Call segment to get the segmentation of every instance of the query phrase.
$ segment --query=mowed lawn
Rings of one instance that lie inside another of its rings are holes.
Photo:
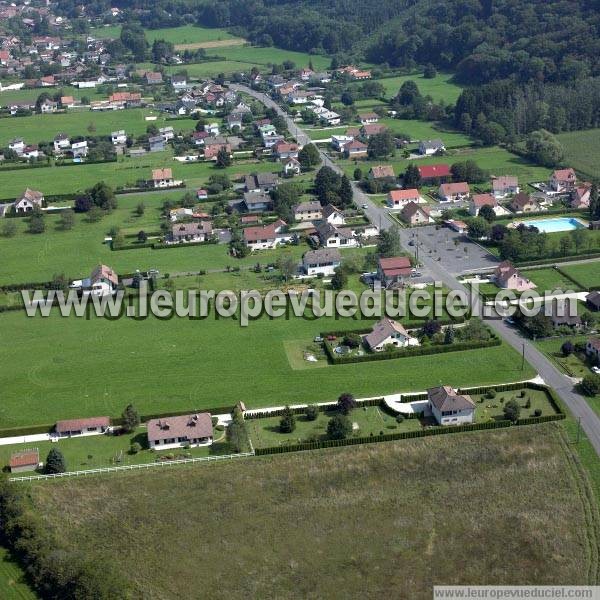
[[[105,99],[106,96],[100,93],[97,88],[86,88],[82,89],[71,86],[63,86],[47,90],[43,90],[39,88],[32,88],[16,90],[5,90],[0,91],[0,104],[6,106],[14,102],[35,102],[41,93],[48,91],[52,96],[56,93],[60,93],[60,95],[71,95],[77,100],[81,100],[82,97],[86,97],[91,100],[96,100]],[[14,117],[5,117],[8,119],[14,119]],[[17,117],[20,119],[24,117]]]
[[[320,55],[315,55],[272,47],[258,47],[247,45],[245,46],[233,46],[216,48],[207,52],[223,57],[230,61],[246,63],[259,66],[261,65],[280,64],[286,61],[290,61],[294,62],[297,68],[308,67],[309,62],[312,62],[313,66],[316,70],[323,70],[328,69],[331,63],[331,57]]]
[[[543,269],[527,269],[522,271],[523,275],[530,279],[537,286],[536,290],[540,293],[547,292],[553,292],[559,290],[564,292],[571,291],[581,291],[581,288],[572,281],[563,275],[557,270],[551,267]]]
[[[533,585],[592,584],[595,565],[587,550],[599,543],[585,518],[590,508],[590,487],[572,465],[571,450],[562,441],[553,424],[299,453],[125,475],[65,480],[30,486],[33,508],[55,536],[57,552],[75,556],[83,554],[112,573],[113,569],[134,587],[134,597],[187,597],[202,577],[202,596],[265,598],[374,598],[391,596],[421,600],[431,599],[433,584],[526,584]],[[190,522],[202,522],[188,536]]]
[[[417,84],[420,93],[424,96],[430,95],[434,101],[439,101],[443,100],[446,104],[454,104],[462,91],[462,87],[452,82],[452,74],[438,73],[435,78],[429,79],[424,78],[422,73],[412,75],[384,78],[376,80],[384,86],[387,99],[396,96],[402,84],[408,81],[412,81]]]
[[[560,269],[569,276],[579,283],[584,289],[588,289],[600,286],[600,261],[593,261],[584,263],[561,266]]]
[[[140,180],[145,181],[151,178],[152,169],[170,167],[175,179],[183,180],[188,188],[193,190],[206,184],[211,174],[226,172],[233,180],[252,172],[280,172],[278,163],[250,159],[236,159],[231,167],[224,171],[215,167],[215,163],[210,161],[202,161],[183,163],[174,160],[170,149],[163,152],[148,153],[138,158],[120,157],[117,162],[89,164],[84,163],[58,167],[52,166],[31,169],[11,170],[0,170],[0,197],[8,199],[15,198],[28,187],[42,191],[45,195],[60,194],[73,194],[91,187],[99,181],[103,181],[115,188],[125,188],[136,187]]]
[[[566,156],[564,162],[584,174],[588,177],[596,177],[600,169],[600,129],[593,129],[589,130],[568,132],[557,135],[557,137],[564,148]]]
[[[58,419],[103,414],[118,416],[129,401],[134,402],[142,413],[232,406],[242,399],[249,407],[277,406],[288,403],[334,401],[342,392],[349,391],[360,397],[422,389],[441,384],[460,386],[497,383],[531,378],[535,372],[527,365],[522,372],[520,356],[507,345],[470,351],[447,353],[439,357],[415,357],[333,366],[319,369],[293,370],[288,359],[284,343],[289,340],[305,340],[308,344],[319,332],[363,328],[373,322],[348,319],[261,318],[242,328],[235,319],[215,319],[213,315],[201,321],[184,318],[135,320],[128,318],[112,321],[99,318],[61,318],[56,311],[48,318],[28,317],[21,311],[0,313],[0,324],[4,338],[12,341],[0,347],[0,359],[4,374],[0,422],[6,427],[38,423],[51,423]]]
[[[0,547],[0,595],[3,600],[35,600],[39,597],[34,592],[27,584],[24,579],[24,573],[17,562],[13,560],[9,552],[4,548]]]
[[[22,137],[26,143],[52,142],[57,133],[64,133],[70,136],[105,136],[116,130],[125,129],[127,134],[136,136],[145,133],[148,126],[152,124],[160,127],[171,125],[177,131],[189,132],[194,129],[196,121],[192,119],[168,119],[157,111],[149,109],[132,109],[113,111],[92,111],[88,109],[75,109],[69,112],[50,115],[34,115],[26,117],[17,117],[0,119],[0,146],[5,147],[14,137]],[[144,119],[150,115],[157,119],[149,122]]]
[[[185,44],[201,42],[207,42],[231,39],[236,38],[224,29],[218,28],[207,28],[189,25],[179,27],[155,29],[145,29],[146,38],[150,44],[157,39],[164,40],[176,44]],[[119,38],[121,30],[120,26],[113,27],[107,27],[91,29],[90,35],[97,38]]]

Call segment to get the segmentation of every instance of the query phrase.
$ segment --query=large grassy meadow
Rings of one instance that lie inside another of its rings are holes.
[[[75,109],[65,113],[59,113],[51,115],[35,115],[24,117],[16,117],[0,119],[0,146],[5,147],[14,137],[21,137],[28,143],[51,142],[58,133],[64,133],[70,136],[105,136],[116,130],[125,129],[127,134],[136,136],[145,133],[150,124],[160,127],[170,125],[177,131],[183,131],[188,132],[194,129],[196,121],[192,119],[185,119],[169,120],[162,114],[154,110],[142,108],[113,111],[92,111],[88,109]],[[157,117],[151,121],[145,121],[148,116]]]
[[[600,170],[600,129],[592,129],[585,131],[577,131],[559,134],[557,137],[565,149],[565,164],[574,168],[586,177],[595,178]]]
[[[207,28],[190,25],[179,27],[155,29],[145,29],[146,38],[150,44],[157,39],[164,40],[176,44],[186,44],[219,41],[235,39],[235,37],[224,29],[220,28]],[[91,29],[90,36],[98,38],[111,38],[115,39],[120,36],[121,26],[114,26]]]
[[[396,596],[418,600],[431,598],[433,584],[591,584],[596,583],[597,555],[589,550],[597,545],[589,486],[574,465],[572,450],[562,442],[557,425],[546,425],[292,454],[160,471],[31,485],[32,509],[43,517],[56,539],[57,551],[86,556],[125,577],[139,597],[186,597],[201,577],[203,595],[231,597],[326,598],[385,597],[392,588]],[[190,534],[189,522],[199,522]]]
[[[454,104],[462,91],[461,87],[452,81],[453,76],[451,74],[439,73],[434,78],[428,79],[419,74],[384,78],[377,80],[384,86],[387,98],[395,97],[404,82],[408,81],[412,81],[417,84],[419,90],[423,96],[431,96],[435,101],[439,101],[443,100],[446,104]]]
[[[373,322],[323,317],[317,321],[300,318],[261,318],[242,328],[235,319],[189,320],[185,318],[135,320],[128,318],[112,321],[99,318],[61,318],[56,311],[48,318],[28,317],[19,310],[0,314],[0,327],[11,344],[0,347],[0,359],[4,374],[0,422],[6,427],[38,423],[51,423],[58,419],[103,414],[118,416],[128,402],[133,402],[144,413],[231,406],[242,399],[249,407],[275,406],[289,403],[331,401],[347,390],[359,397],[422,389],[434,385],[445,384],[460,386],[497,383],[531,378],[535,372],[527,365],[522,372],[520,356],[508,345],[468,351],[446,353],[441,357],[411,357],[310,369],[292,368],[285,346],[291,341],[308,344],[323,331],[364,328]]]

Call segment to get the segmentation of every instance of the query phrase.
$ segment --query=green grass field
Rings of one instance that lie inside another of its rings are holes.
[[[565,272],[569,276],[574,278],[585,290],[595,286],[600,286],[600,261],[593,261],[591,262],[561,266],[561,270]]]
[[[15,198],[28,187],[39,190],[48,195],[74,193],[82,191],[92,186],[102,180],[114,188],[123,187],[136,187],[138,180],[149,180],[153,168],[171,167],[174,178],[185,181],[188,188],[192,190],[206,184],[210,175],[216,172],[223,173],[223,170],[218,170],[214,162],[206,161],[182,163],[173,159],[172,153],[170,149],[163,152],[148,153],[138,158],[120,157],[117,162],[89,164],[84,163],[58,167],[51,166],[32,169],[12,170],[0,170],[0,193],[3,198]],[[231,167],[226,170],[230,177],[235,179],[251,172],[280,172],[278,163],[249,159],[236,159]],[[151,193],[153,198],[161,193]]]
[[[581,291],[580,287],[564,276],[554,268],[547,268],[543,269],[531,269],[523,270],[522,274],[530,279],[536,284],[538,292],[553,292],[557,290],[565,291]]]
[[[231,39],[235,37],[224,29],[216,28],[204,28],[190,25],[180,27],[156,29],[145,29],[146,38],[150,44],[156,39],[161,39],[176,44],[184,44],[200,42],[208,42]],[[115,39],[120,36],[121,26],[112,26],[92,29],[90,35],[97,38],[111,38]]]
[[[259,66],[273,64],[280,64],[287,60],[295,62],[296,68],[307,67],[311,60],[315,69],[322,70],[329,68],[331,61],[330,57],[319,55],[314,55],[271,47],[255,47],[247,45],[245,46],[234,46],[211,49],[209,53],[224,57],[229,61],[245,63]],[[249,70],[250,66],[245,69]]]
[[[161,127],[167,125],[172,125],[176,131],[183,131],[188,132],[194,129],[196,121],[192,119],[170,120],[156,111],[149,109],[132,109],[113,111],[92,111],[88,109],[77,109],[69,112],[50,115],[34,115],[26,117],[16,117],[0,119],[0,146],[7,146],[9,141],[16,137],[21,137],[28,143],[51,142],[58,133],[65,133],[71,136],[79,135],[83,136],[90,135],[98,136],[107,135],[116,130],[125,129],[127,134],[136,135],[146,133],[147,127],[151,124]],[[153,121],[145,121],[146,116],[154,116],[158,118]]]
[[[596,177],[600,169],[600,129],[593,129],[585,131],[576,131],[557,135],[557,137],[565,149],[565,163],[579,171],[587,177]]]
[[[452,82],[452,75],[440,73],[434,79],[427,79],[421,74],[384,78],[378,80],[385,88],[387,98],[393,98],[398,92],[403,83],[410,80],[415,82],[423,96],[430,95],[436,101],[442,100],[447,104],[454,104],[458,98],[462,90],[460,86]]]
[[[26,102],[28,101],[35,102],[43,90],[39,88],[31,88],[33,89],[10,90],[4,90],[0,91],[0,105],[7,106],[13,102]],[[80,89],[72,86],[63,86],[59,88],[51,88],[49,92],[52,95],[59,93],[62,95],[72,95],[76,100],[80,100],[84,96],[92,100],[97,100],[104,99],[105,95],[100,94],[97,88]]]
[[[2,333],[13,342],[0,348],[0,360],[11,376],[4,386],[0,420],[6,427],[37,423],[51,423],[58,419],[101,414],[118,415],[130,400],[144,413],[231,406],[242,399],[250,407],[275,406],[287,403],[330,401],[349,390],[358,397],[421,389],[438,384],[461,386],[496,383],[526,379],[535,374],[529,365],[522,372],[519,354],[506,345],[479,350],[448,353],[440,361],[427,357],[414,357],[302,370],[292,369],[284,346],[287,340],[311,340],[322,331],[364,328],[370,321],[324,318],[315,321],[297,318],[252,321],[248,327],[240,327],[236,320],[209,318],[192,322],[185,318],[107,321],[103,319],[60,318],[56,312],[49,318],[29,318],[22,312],[0,313]]]
[[[228,597],[343,598],[384,597],[393,588],[398,596],[419,600],[431,598],[433,584],[500,584],[509,580],[515,584],[595,584],[597,557],[586,550],[597,545],[594,520],[588,522],[591,488],[573,463],[572,449],[564,444],[554,424],[492,432],[482,432],[276,456],[229,463],[176,468],[168,471],[101,477],[31,485],[33,506],[56,537],[57,552],[81,555],[122,574],[139,597],[185,597],[196,584],[201,563],[203,595]],[[193,536],[181,534],[191,521],[202,519]],[[285,522],[302,526],[281,527]]]

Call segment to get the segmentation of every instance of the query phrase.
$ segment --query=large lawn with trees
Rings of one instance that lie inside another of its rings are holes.
[[[557,138],[562,145],[565,151],[565,158],[564,162],[578,171],[582,174],[588,177],[596,178],[600,169],[600,129],[590,129],[592,130],[577,131],[559,134]]]
[[[431,78],[425,78],[422,72],[417,74],[383,78],[375,80],[382,84],[385,88],[386,98],[390,99],[396,95],[404,82],[409,81],[414,81],[417,85],[420,91],[423,96],[431,96],[435,102],[443,101],[448,104],[452,104],[456,101],[462,90],[462,87],[453,82],[453,74],[439,73]]]
[[[185,596],[201,575],[203,592],[208,595],[299,598],[330,597],[362,598],[388,595],[390,589],[416,600],[431,598],[432,584],[500,584],[509,579],[516,584],[595,584],[597,556],[586,549],[597,545],[594,517],[586,522],[591,509],[589,485],[576,466],[571,448],[563,442],[557,425],[545,425],[274,456],[227,463],[181,467],[170,470],[30,485],[31,499],[26,514],[40,515],[60,559],[78,565],[77,557],[86,556],[101,570],[101,585],[144,596]],[[181,534],[201,514],[202,525],[191,536]],[[226,497],[227,517],[221,517]]]
[[[142,415],[159,411],[230,407],[242,399],[248,407],[278,406],[286,403],[331,401],[348,390],[359,398],[402,391],[421,390],[434,384],[461,386],[497,383],[527,379],[535,375],[529,364],[521,371],[521,357],[508,345],[444,354],[442,361],[427,356],[330,366],[322,369],[296,370],[290,365],[285,348],[287,340],[311,340],[322,331],[362,329],[373,321],[326,318],[317,320],[260,318],[244,328],[236,320],[208,318],[199,322],[177,317],[166,321],[151,317],[142,321],[124,318],[119,320],[62,318],[56,313],[48,318],[28,318],[24,313],[12,311],[0,314],[3,334],[13,342],[0,348],[0,359],[10,377],[4,384],[0,418],[6,427],[39,423],[51,423],[58,419],[103,414],[118,416],[126,403],[133,402]]]

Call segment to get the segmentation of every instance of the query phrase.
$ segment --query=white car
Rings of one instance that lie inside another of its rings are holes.
[[[365,203],[363,204],[362,205],[362,209],[368,209],[368,205]]]
[[[600,374],[600,367],[594,366],[590,369],[596,374]]]

